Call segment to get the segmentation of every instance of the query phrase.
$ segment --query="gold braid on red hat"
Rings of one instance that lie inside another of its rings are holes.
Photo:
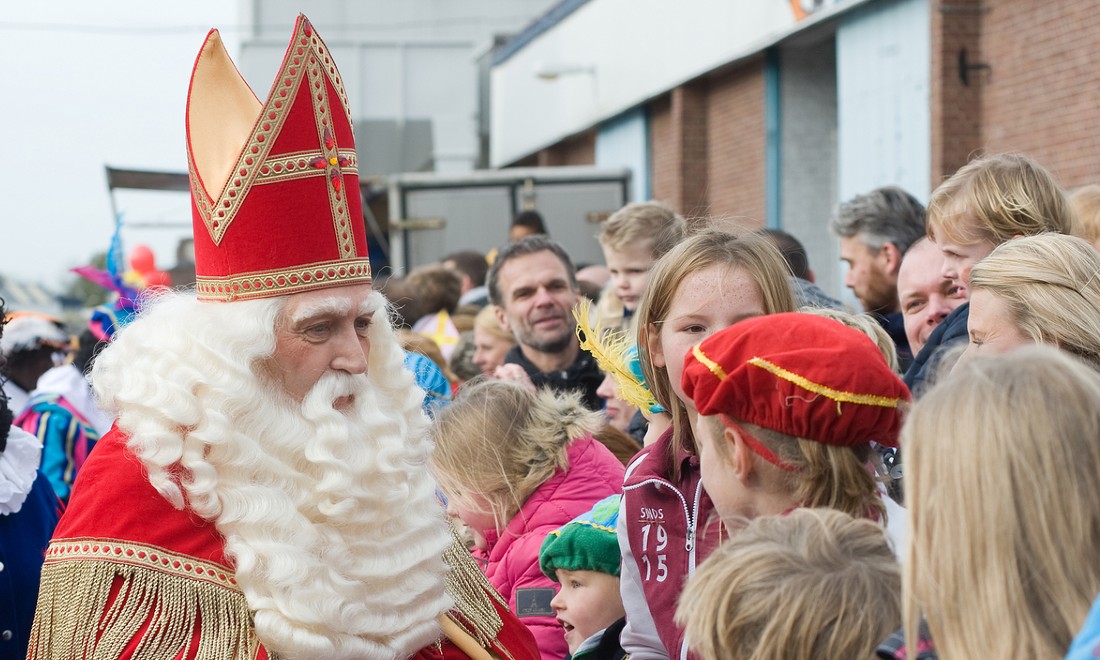
[[[902,399],[870,394],[862,394],[837,390],[809,380],[760,357],[755,357],[747,361],[748,364],[761,368],[780,378],[816,394],[827,397],[837,403],[837,413],[841,415],[841,403],[847,403],[892,408],[898,408]],[[700,343],[692,347],[692,354],[699,362],[705,366],[721,381],[729,376],[722,367],[703,353]]]
[[[854,393],[834,389],[824,385],[818,384],[760,357],[754,357],[747,363],[765,370],[782,379],[797,385],[809,391],[826,397],[836,402],[838,415],[841,414],[841,403],[849,403],[890,408],[898,408],[901,399],[887,397],[879,395]]]

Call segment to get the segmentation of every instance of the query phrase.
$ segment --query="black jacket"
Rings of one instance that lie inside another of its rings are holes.
[[[582,395],[582,403],[591,410],[596,411],[603,409],[603,401],[596,393],[604,378],[595,359],[586,351],[580,350],[577,360],[566,369],[549,372],[542,372],[522,354],[521,346],[517,344],[511,348],[504,358],[504,363],[512,363],[520,365],[530,377],[537,389],[546,387],[560,391],[579,391]]]

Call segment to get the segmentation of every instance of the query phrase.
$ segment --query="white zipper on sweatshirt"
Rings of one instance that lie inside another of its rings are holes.
[[[696,529],[696,525],[698,517],[703,485],[700,477],[696,491],[693,509],[693,515],[689,520],[689,524],[687,532],[687,548],[689,552],[688,579],[694,574],[696,565],[696,549],[695,545]],[[687,660],[688,652],[688,646],[686,636],[681,645],[681,660]]]

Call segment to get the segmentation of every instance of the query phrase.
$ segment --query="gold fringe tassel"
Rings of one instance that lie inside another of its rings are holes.
[[[32,633],[28,660],[70,658],[94,660],[119,658],[147,623],[133,656],[135,660],[161,660],[178,657],[208,660],[254,660],[260,647],[254,633],[246,600],[239,590],[144,566],[93,559],[50,561],[49,555],[44,566]],[[108,604],[113,585],[119,586],[114,602]]]
[[[502,607],[507,608],[507,604],[487,580],[452,525],[452,543],[444,554],[444,559],[450,568],[447,580],[447,590],[455,602],[455,609],[447,615],[452,621],[466,631],[485,649],[490,649],[503,627],[503,621],[490,600],[494,598]],[[456,611],[461,616],[457,617],[452,613]]]

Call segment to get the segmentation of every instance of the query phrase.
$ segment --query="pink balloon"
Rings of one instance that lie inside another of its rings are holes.
[[[130,259],[131,267],[136,271],[144,275],[156,270],[155,263],[155,256],[152,250],[146,245],[140,244],[134,247],[130,253]]]

